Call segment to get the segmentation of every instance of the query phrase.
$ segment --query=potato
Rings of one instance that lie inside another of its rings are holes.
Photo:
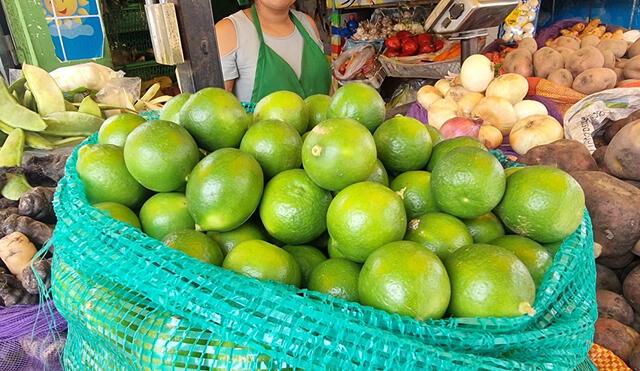
[[[619,68],[623,68],[630,59],[624,58],[622,58],[617,60],[615,67]]]
[[[636,370],[640,370],[640,345],[637,345],[632,351],[629,358],[628,365],[631,369]]]
[[[622,285],[620,281],[614,272],[609,268],[605,266],[600,264],[596,264],[596,274],[597,272],[596,288],[599,290],[607,290],[615,293],[622,294]]]
[[[557,51],[553,49],[548,47],[544,47],[536,52],[533,57],[533,61],[534,71],[536,77],[547,78],[549,74],[556,70],[564,68],[565,63],[564,59],[561,54]]]
[[[555,47],[564,47],[576,50],[580,49],[581,45],[581,41],[579,38],[572,36],[560,36],[553,41],[552,45]]]
[[[637,188],[640,188],[640,181],[626,180],[625,181],[625,182]],[[637,243],[636,245],[636,249],[640,250],[640,245],[639,247]]]
[[[595,136],[594,138],[593,136],[593,141],[596,148],[596,149],[606,145],[609,143],[605,142],[605,141],[602,136]]]
[[[598,169],[597,164],[586,147],[578,141],[565,139],[561,139],[552,143],[531,148],[526,154],[518,159],[519,163],[527,165],[543,165],[552,166],[563,170],[567,172],[592,170],[594,171]]]
[[[595,329],[594,342],[610,350],[624,362],[628,362],[628,361],[633,349],[640,343],[640,335],[633,329],[613,319],[608,319],[604,318],[596,320]]]
[[[624,75],[626,79],[640,79],[640,56],[637,56],[628,61],[625,65],[623,69],[624,69]]]
[[[611,174],[620,178],[632,180],[640,181],[640,120],[637,120],[622,127],[610,142],[605,157],[605,163]]]
[[[552,72],[547,78],[548,80],[560,85],[567,87],[571,87],[573,83],[573,76],[569,70],[565,69],[559,69]]]
[[[532,38],[525,38],[518,42],[518,48],[521,49],[525,49],[529,51],[532,55],[538,50],[538,46],[536,40]]]
[[[640,312],[640,266],[636,266],[626,277],[624,281],[622,286],[623,294],[626,299],[632,307],[636,312]]]
[[[584,48],[590,46],[595,46],[599,44],[601,40],[600,39],[600,38],[594,35],[590,35],[585,37],[581,40],[581,48]]]
[[[575,51],[576,50],[565,47],[554,47],[554,50],[558,51],[563,57],[566,66],[566,61],[569,57],[569,56],[575,52]]]
[[[596,47],[602,51],[609,50],[613,52],[616,58],[620,58],[624,56],[627,52],[628,45],[626,41],[622,40],[606,39],[601,41]]]
[[[572,87],[575,90],[581,93],[588,95],[615,87],[617,80],[616,74],[613,70],[605,68],[591,68],[593,69],[588,69],[578,75],[574,80]]]
[[[613,69],[615,66],[616,62],[616,58],[614,54],[611,50],[600,50],[603,55],[604,59],[604,63],[603,67],[606,68]]]
[[[608,318],[616,320],[621,323],[631,327],[634,318],[634,314],[633,310],[627,301],[623,296],[611,291],[598,289],[596,292],[597,303],[598,307],[598,318]]]
[[[532,55],[528,50],[524,49],[518,49],[507,54],[504,61],[503,66],[505,72],[510,73],[516,73],[521,75],[525,77],[529,77],[533,76],[533,70]]]
[[[595,171],[578,171],[571,174],[580,184],[584,190],[587,208],[592,219],[594,236],[594,240],[603,246],[602,257],[617,257],[622,261],[621,255],[628,253],[640,237],[640,190],[618,179],[603,172]],[[611,268],[619,268],[624,266],[614,267],[604,261],[603,264]]]
[[[601,146],[594,151],[592,155],[595,161],[598,166],[598,170],[608,173],[608,169],[606,169],[606,165],[604,163],[604,157],[606,150],[607,146]]]
[[[627,252],[619,256],[603,257],[598,257],[596,260],[597,264],[600,264],[617,271],[617,270],[622,269],[632,262],[635,258],[634,254],[630,252]]]
[[[630,46],[627,51],[627,55],[629,58],[633,58],[639,55],[640,55],[640,39],[639,39]]]
[[[616,270],[616,274],[622,283],[626,278],[636,267],[640,265],[640,260],[637,259],[637,254],[633,254],[636,256],[633,261],[623,268]],[[632,248],[631,253],[634,253],[634,250]]]
[[[595,47],[590,46],[578,50],[571,55],[569,57],[566,61],[566,67],[575,77],[586,70],[594,68],[602,68],[604,65],[604,58],[600,50]]]
[[[616,87],[618,87],[621,83],[626,81],[624,75],[624,70],[621,68],[615,67],[611,69],[616,73],[617,78]]]
[[[640,119],[640,110],[632,113],[629,117],[608,123],[604,132],[604,139],[609,143],[620,130],[627,125],[635,121]]]

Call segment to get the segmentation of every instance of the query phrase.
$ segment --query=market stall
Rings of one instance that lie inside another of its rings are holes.
[[[559,369],[563,370],[640,369],[639,277],[640,247],[640,85],[640,31],[597,18],[550,19],[539,1],[489,2],[469,8],[456,1],[337,5],[321,3],[333,10],[333,78],[336,83],[330,95],[275,91],[249,103],[218,87],[195,88],[192,74],[181,94],[99,64],[89,63],[49,70],[24,62],[16,80],[0,88],[0,369],[143,370],[185,369],[236,370]],[[158,42],[175,28],[155,32],[155,60],[178,64],[199,52]],[[185,12],[175,18],[183,45],[195,45],[201,37],[184,27]],[[405,85],[388,95],[383,85],[401,76]],[[204,74],[217,60],[193,73]],[[487,29],[498,25],[493,41]],[[493,12],[501,17],[480,23]]]

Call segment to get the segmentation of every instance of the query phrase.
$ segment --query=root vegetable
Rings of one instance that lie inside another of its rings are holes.
[[[640,312],[640,267],[637,266],[627,275],[623,282],[622,288],[624,297],[626,298],[632,307],[636,312]]]
[[[611,69],[615,68],[616,60],[616,58],[613,52],[613,51],[607,49],[605,50],[601,50],[601,54],[602,53],[604,58],[604,62],[603,67]]]
[[[624,70],[621,68],[613,67],[612,69],[616,74],[617,79],[616,82],[616,87],[623,86],[622,83],[625,83]]]
[[[8,307],[23,304],[34,304],[38,302],[39,296],[30,294],[23,288],[19,280],[15,276],[0,268],[0,306]]]
[[[474,92],[470,92],[464,96],[457,102],[458,110],[459,114],[466,117],[470,117],[474,108],[475,108],[480,101],[484,98],[484,94]]]
[[[598,37],[594,35],[590,35],[585,37],[581,40],[581,48],[584,48],[590,46],[596,46],[600,43],[601,39]]]
[[[65,154],[52,153],[44,156],[32,156],[26,159],[23,165],[26,173],[27,177],[32,177],[39,176],[47,178],[55,182],[57,182],[64,177],[65,171],[65,165],[69,156]]]
[[[484,92],[494,78],[494,65],[485,55],[475,54],[467,58],[462,65],[460,75],[461,82],[465,89],[474,92]]]
[[[20,339],[20,344],[27,355],[40,361],[43,365],[45,370],[48,369],[58,369],[61,363],[61,357],[63,353],[66,342],[66,337],[56,336],[49,335],[32,338],[31,336]]]
[[[456,117],[446,121],[440,129],[440,133],[441,132],[445,139],[449,139],[462,136],[467,136],[477,138],[480,128],[482,124],[482,120],[475,120],[475,121],[465,117]]]
[[[608,50],[614,53],[616,58],[620,58],[624,56],[627,52],[628,46],[627,42],[623,40],[610,39],[601,40],[596,47],[602,51]]]
[[[605,266],[600,264],[596,264],[596,288],[599,290],[606,290],[611,291],[615,293],[622,294],[622,285],[620,281],[616,275],[612,270]]]
[[[544,165],[556,167],[570,173],[574,171],[589,170],[598,170],[597,164],[585,146],[578,141],[566,139],[561,139],[548,144],[534,147],[527,151],[525,155],[519,158],[518,162],[525,165]]]
[[[508,73],[495,78],[489,85],[485,93],[486,97],[500,97],[508,100],[512,105],[522,101],[527,94],[529,89],[528,81],[523,76],[513,73]]]
[[[626,64],[627,64],[630,59],[626,58],[621,58],[617,60],[615,67],[620,68],[624,68]]]
[[[620,178],[640,181],[640,120],[628,124],[618,131],[609,144],[605,156],[605,163],[611,174]]]
[[[640,334],[631,328],[613,319],[597,319],[595,326],[595,331],[594,342],[610,350],[625,362],[628,362],[632,351],[639,342],[640,344]]]
[[[573,83],[573,76],[569,70],[563,68],[552,72],[547,78],[548,80],[560,85],[567,87],[571,87]]]
[[[439,129],[441,128],[444,123],[448,120],[452,118],[457,117],[457,112],[458,108],[455,102],[445,99],[441,99],[433,103],[428,111],[428,116],[429,124]]]
[[[598,318],[608,318],[616,320],[624,325],[631,326],[634,319],[634,314],[633,310],[627,301],[623,296],[611,291],[598,289],[596,294],[598,309]]]
[[[447,93],[451,87],[451,85],[449,81],[445,79],[441,79],[436,82],[434,86],[441,94],[444,97]]]
[[[451,101],[456,103],[456,104],[466,95],[470,93],[469,91],[462,86],[457,85],[459,86],[452,86],[447,93],[444,98]]]
[[[565,62],[565,66],[566,65],[566,61],[569,57],[571,55],[577,50],[565,47],[554,47],[554,50],[558,51],[562,56]]]
[[[9,208],[17,208],[18,206],[18,201],[6,199],[7,198],[0,198],[0,210],[6,209]]]
[[[627,62],[623,68],[623,72],[626,79],[640,79],[640,56],[636,56]]]
[[[483,125],[480,129],[478,135],[478,140],[485,145],[486,149],[495,149],[499,147],[503,142],[503,136],[499,129],[493,126],[489,125]]]
[[[527,117],[535,115],[547,115],[548,111],[545,105],[537,101],[529,100],[524,100],[514,105],[515,113],[516,111],[517,120],[521,120]]]
[[[640,345],[637,345],[632,351],[629,357],[628,366],[632,368],[630,369],[636,370],[640,370]]]
[[[423,108],[428,110],[432,104],[438,100],[443,98],[443,96],[438,89],[434,87],[429,85],[425,85],[420,88],[417,93],[417,98],[416,96],[418,102]]]
[[[588,69],[579,74],[574,80],[572,87],[574,90],[587,95],[613,88],[615,87],[617,80],[617,75],[613,70],[606,68],[591,68],[593,69]]]
[[[55,191],[55,188],[51,187],[35,187],[20,198],[18,209],[18,213],[24,216],[28,216],[40,221],[48,223],[55,223],[55,216],[52,203]]]
[[[532,148],[537,146],[551,143],[564,137],[563,129],[559,122],[551,116],[545,115],[534,115],[518,121],[511,130],[509,139],[512,147],[518,154],[523,155]]]
[[[594,240],[603,246],[602,257],[612,257],[627,254],[634,256],[628,252],[640,238],[640,190],[614,177],[599,171],[578,171],[571,174],[580,184],[585,193],[586,205],[593,222]],[[603,262],[606,266],[613,267]]]
[[[639,55],[640,55],[640,40],[637,40],[629,47],[627,51],[627,55],[629,58],[633,58]]]
[[[606,165],[604,165],[604,157],[607,147],[608,146],[603,146],[598,148],[593,152],[592,156],[596,163],[598,167],[598,170],[608,173],[608,169],[606,169]]]
[[[598,68],[602,68],[604,65],[604,57],[598,48],[589,46],[581,49],[573,53],[567,60],[565,64],[567,69],[576,77],[584,71],[589,69]]]
[[[580,49],[581,45],[581,41],[578,37],[570,36],[560,36],[553,41],[553,45],[557,47],[564,47],[576,50]]]
[[[477,118],[481,118],[487,124],[494,126],[500,130],[503,135],[508,135],[516,122],[517,118],[513,105],[506,99],[498,97],[485,97],[475,107],[472,112],[472,117]]]
[[[33,263],[33,269],[30,264],[23,270],[21,282],[26,291],[32,294],[39,294],[40,290],[39,281],[44,285],[43,290],[49,290],[51,286],[51,278],[52,258],[39,260]]]
[[[533,63],[535,75],[536,77],[547,78],[549,74],[556,70],[561,69],[565,67],[565,62],[563,57],[560,53],[553,49],[549,47],[544,47],[536,52],[533,57]]]
[[[36,248],[25,235],[19,232],[14,232],[0,239],[0,257],[12,274],[13,274],[20,280],[22,280],[23,270],[28,267],[31,261],[37,252]]]
[[[524,38],[518,42],[518,49],[523,49],[527,50],[532,54],[536,52],[538,48],[537,43],[534,38]]]
[[[602,257],[598,256],[596,262],[609,268],[612,269],[618,270],[623,268],[630,264],[635,259],[635,255],[630,252],[627,252],[623,254],[618,256]],[[596,247],[597,246],[603,247],[599,243],[595,243]]]
[[[632,113],[629,117],[614,121],[610,122],[606,127],[604,134],[604,139],[609,143],[619,131],[627,125],[635,121],[640,119],[640,111],[635,111],[637,112]]]
[[[9,235],[15,232],[19,232],[25,235],[33,243],[41,246],[51,239],[52,233],[53,232],[52,227],[44,223],[35,220],[29,217],[15,214],[12,214],[4,220],[3,224],[0,225],[0,235]]]
[[[518,49],[513,51],[506,56],[502,67],[506,73],[514,73],[519,74],[525,77],[529,77],[533,76],[533,54],[529,50],[523,49]]]

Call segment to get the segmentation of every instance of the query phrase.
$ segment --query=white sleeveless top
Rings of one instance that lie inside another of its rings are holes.
[[[256,71],[260,41],[255,27],[251,19],[241,10],[228,17],[234,25],[236,33],[237,47],[227,55],[221,57],[224,80],[236,80],[234,86],[234,93],[242,102],[250,102],[252,95]],[[304,40],[297,28],[288,36],[280,38],[271,36],[263,32],[265,43],[289,64],[299,78],[302,70],[302,56]],[[301,12],[292,9],[293,13],[316,43],[322,49],[322,44],[307,16]]]

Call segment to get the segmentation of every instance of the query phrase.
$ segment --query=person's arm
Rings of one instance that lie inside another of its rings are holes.
[[[237,49],[237,40],[235,27],[232,21],[228,19],[223,19],[215,24],[215,28],[220,58],[222,59],[232,53]],[[224,85],[226,90],[233,91],[234,85],[237,78],[237,68],[236,71],[236,76],[230,79],[225,76],[225,80]],[[230,66],[225,66],[223,61],[223,71],[228,71]]]

